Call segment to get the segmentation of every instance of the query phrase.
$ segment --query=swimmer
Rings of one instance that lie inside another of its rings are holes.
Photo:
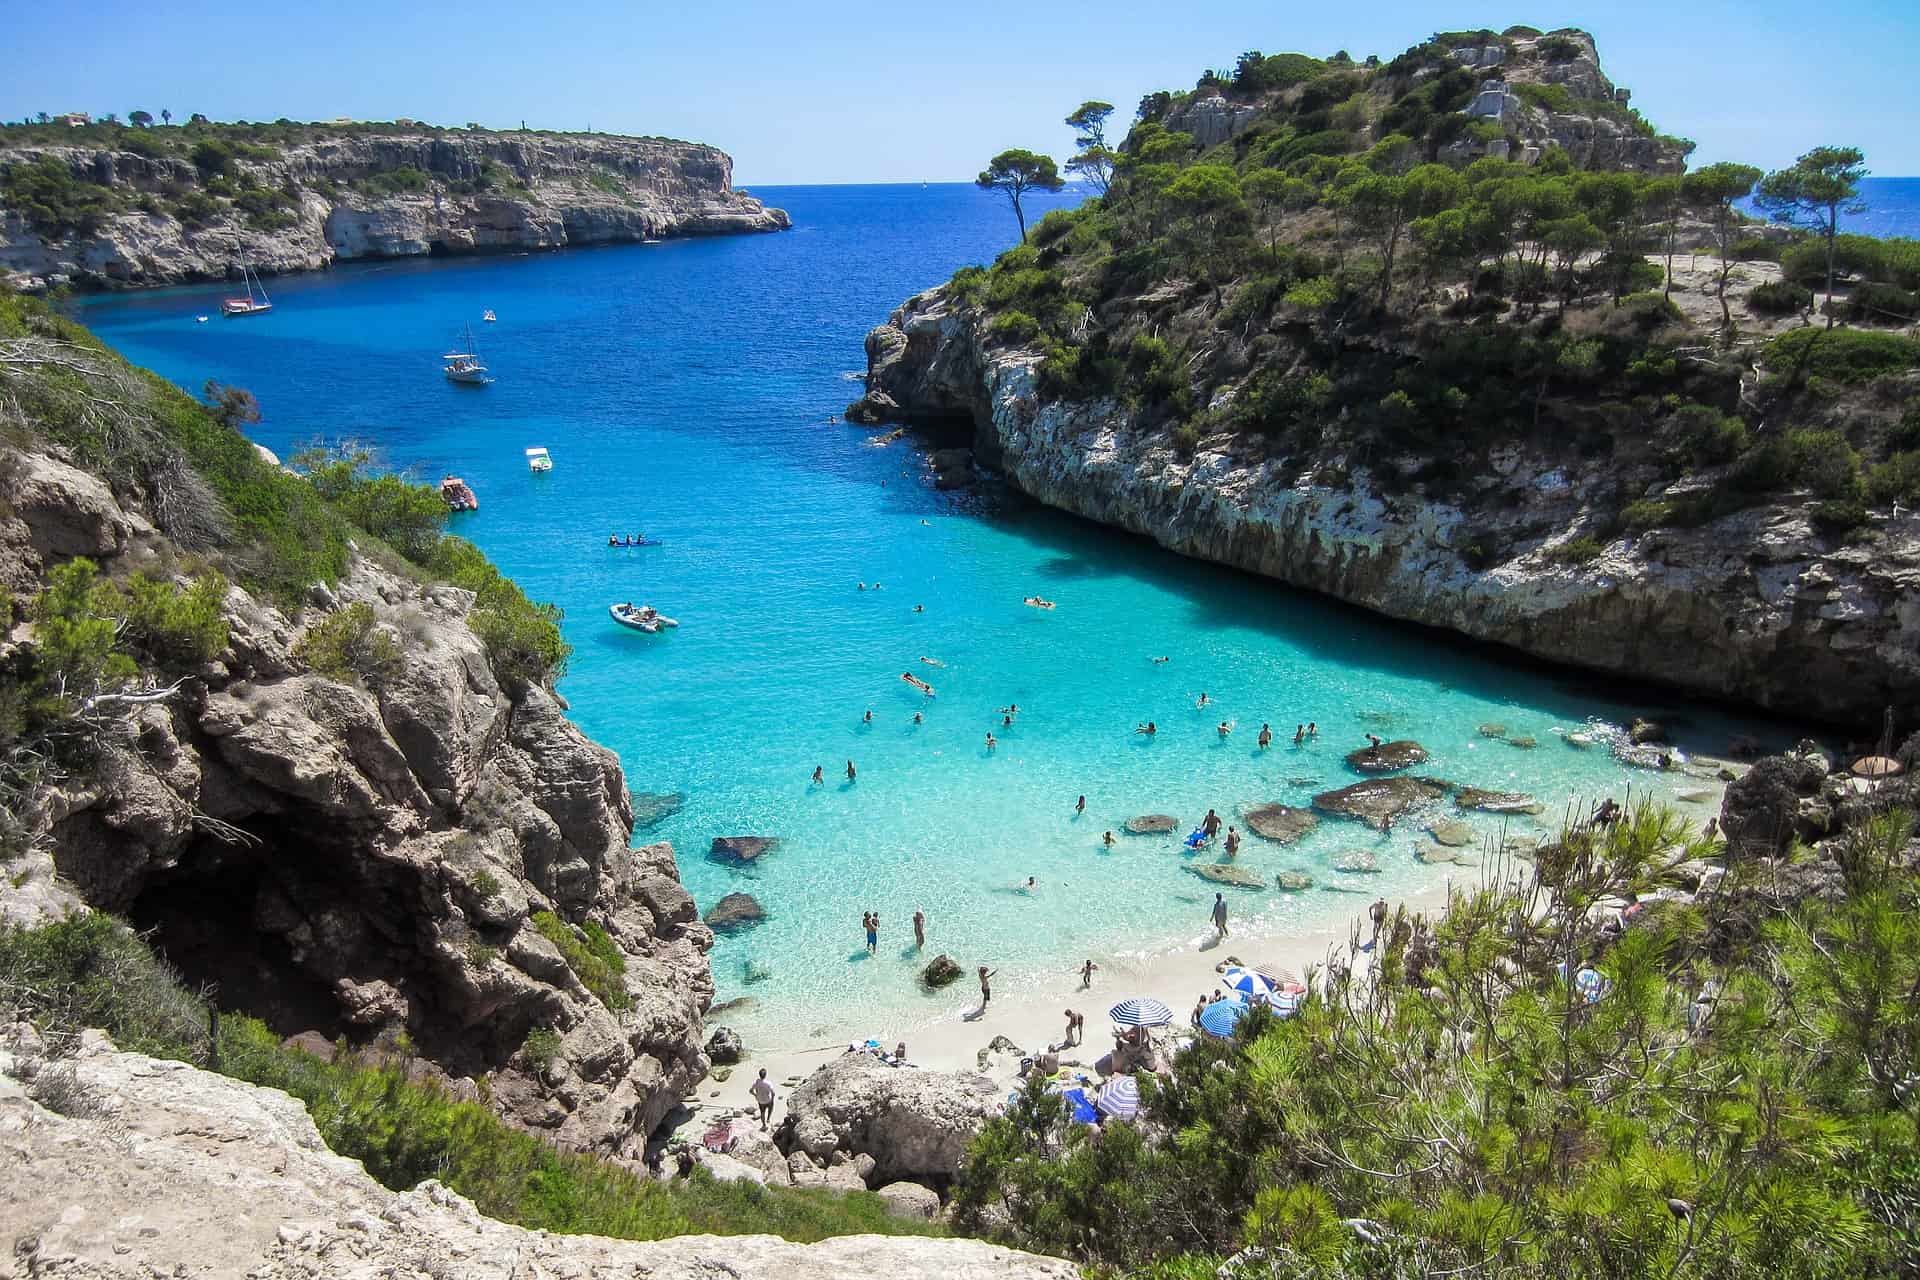
[[[1304,724],[1297,726],[1293,741],[1296,745],[1302,743],[1305,739],[1306,733]]]
[[[823,785],[824,780],[823,775],[823,768],[817,765],[813,772],[811,781],[815,785]]]
[[[845,775],[848,782],[851,783],[855,781],[857,776],[855,764],[849,759],[846,764]]]
[[[913,608],[913,612],[917,614],[924,613],[924,606],[920,604],[916,604]]]
[[[1086,806],[1086,798],[1083,793],[1078,799],[1075,808],[1076,815],[1083,814]]]
[[[1258,739],[1258,746],[1263,750],[1269,748],[1272,740],[1272,732],[1269,725],[1263,722]]]
[[[1003,715],[1003,727],[1011,727],[1013,723],[1012,715]]]
[[[1312,739],[1317,737],[1317,724],[1313,722],[1309,722],[1307,728],[1308,734],[1308,738]]]
[[[1233,721],[1221,721],[1217,727],[1217,732],[1220,738],[1225,739],[1231,734],[1233,727]]]
[[[986,749],[990,752],[994,750],[997,746],[997,741],[990,731],[985,736],[985,743]]]
[[[1157,726],[1153,721],[1149,721],[1144,724],[1136,727],[1135,733],[1148,736],[1154,736],[1157,732]]]
[[[1029,876],[1023,887],[1024,891],[1031,893],[1036,889],[1037,885],[1035,877]]]
[[[857,589],[860,591],[865,591],[867,588],[865,582],[860,582]]]
[[[882,584],[876,581],[872,586],[872,589],[876,591],[882,589]]]
[[[916,711],[912,717],[912,723],[917,724],[923,723],[924,718],[921,712]]]
[[[941,661],[928,656],[922,655],[919,660],[922,664],[943,668],[947,665]]]
[[[924,518],[920,520],[920,525],[930,527],[930,522]]]
[[[1020,710],[1016,702],[998,710],[1004,715],[1017,715]]]
[[[1152,661],[1155,665],[1168,663],[1171,660],[1169,656],[1160,656],[1152,659]]]
[[[608,546],[616,546],[620,545],[617,535],[610,534],[608,540]]]
[[[1115,843],[1115,837],[1110,829],[1103,834],[1103,842],[1106,847],[1111,848]]]
[[[1203,707],[1208,706],[1210,699],[1204,690],[1199,695],[1196,703],[1196,707]]]
[[[870,708],[864,712],[863,723],[870,724],[873,722],[873,714]]]

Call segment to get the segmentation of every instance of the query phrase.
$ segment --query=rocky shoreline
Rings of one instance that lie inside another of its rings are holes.
[[[1230,436],[1202,438],[1189,454],[1176,446],[1170,425],[1144,422],[1121,402],[1052,400],[1038,390],[1038,353],[989,341],[979,311],[952,301],[943,286],[911,298],[868,335],[866,394],[847,409],[850,422],[971,425],[975,458],[1042,503],[1142,536],[1181,554],[1253,572],[1401,619],[1504,645],[1541,659],[1828,723],[1876,727],[1885,707],[1912,702],[1920,683],[1920,512],[1896,515],[1873,544],[1855,544],[1815,529],[1806,503],[1759,504],[1697,528],[1668,528],[1609,537],[1593,559],[1570,564],[1557,548],[1612,519],[1621,494],[1637,482],[1606,462],[1539,456],[1518,445],[1502,447],[1460,489],[1387,487],[1363,458],[1328,452],[1304,466],[1251,455]],[[1401,473],[1419,470],[1421,458],[1386,459]]]
[[[789,216],[732,187],[732,160],[716,147],[663,139],[464,130],[409,133],[322,133],[286,147],[233,157],[218,177],[184,155],[151,155],[99,146],[22,146],[0,149],[0,172],[50,161],[121,206],[94,229],[55,234],[0,204],[0,279],[19,291],[148,287],[237,277],[243,265],[265,275],[326,269],[337,262],[368,259],[466,255],[790,229]],[[264,217],[212,192],[236,188],[243,195],[267,191],[279,205]]]

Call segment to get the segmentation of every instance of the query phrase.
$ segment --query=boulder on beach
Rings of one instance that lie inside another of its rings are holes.
[[[1375,854],[1363,849],[1347,849],[1336,853],[1331,860],[1331,868],[1338,872],[1353,874],[1377,873],[1380,869]]]
[[[1306,809],[1279,803],[1269,803],[1242,812],[1249,829],[1263,838],[1280,843],[1290,843],[1305,835],[1318,825],[1318,818]]]
[[[726,1026],[717,1026],[705,1044],[705,1053],[713,1064],[723,1066],[738,1063],[745,1054],[744,1045],[739,1034]]]
[[[1648,719],[1637,717],[1630,722],[1627,735],[1630,742],[1635,745],[1662,744],[1668,741],[1667,732],[1662,724]]]
[[[868,1053],[844,1053],[830,1060],[787,1096],[788,1117],[776,1139],[790,1157],[798,1151],[830,1167],[840,1153],[852,1161],[865,1154],[875,1162],[863,1181],[883,1184],[903,1179],[952,1178],[971,1141],[999,1105],[1005,1093],[990,1078],[973,1072],[894,1068]]]
[[[1456,799],[1458,807],[1464,810],[1503,814],[1537,815],[1544,812],[1544,806],[1533,797],[1525,793],[1492,791],[1471,787],[1462,788]]]
[[[939,1194],[931,1188],[916,1182],[902,1180],[881,1186],[876,1193],[887,1205],[888,1212],[899,1217],[917,1220],[932,1220],[939,1215],[941,1204]]]
[[[1192,863],[1185,866],[1185,870],[1211,882],[1230,887],[1249,889],[1262,889],[1266,887],[1266,880],[1249,868],[1230,863]]]
[[[717,932],[727,932],[749,928],[762,922],[766,916],[764,909],[750,894],[735,892],[723,896],[704,916],[705,922]]]
[[[709,856],[718,860],[749,864],[778,847],[779,839],[774,837],[752,836],[726,836],[713,838]]]
[[[1283,870],[1275,875],[1275,887],[1284,891],[1304,891],[1313,887],[1312,877],[1303,872],[1292,870]]]
[[[945,987],[960,978],[963,974],[961,967],[946,954],[942,953],[935,956],[924,968],[921,974],[921,980],[926,986],[936,989]]]
[[[1314,809],[1337,816],[1355,818],[1378,830],[1387,830],[1395,819],[1413,807],[1436,799],[1445,794],[1445,789],[1430,780],[1407,777],[1369,779],[1316,795],[1313,800]]]
[[[1370,746],[1357,749],[1347,754],[1346,762],[1351,768],[1364,773],[1388,773],[1424,763],[1429,759],[1429,753],[1419,744],[1411,740],[1397,740],[1383,743],[1377,747]]]
[[[1174,816],[1159,814],[1149,814],[1129,818],[1123,825],[1126,832],[1137,835],[1172,833],[1179,823]]]
[[[1472,844],[1475,838],[1475,832],[1470,825],[1457,819],[1445,819],[1434,822],[1427,827],[1428,832],[1438,844],[1450,847],[1461,847]]]

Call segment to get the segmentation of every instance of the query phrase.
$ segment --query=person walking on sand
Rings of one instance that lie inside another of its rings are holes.
[[[1099,966],[1089,958],[1083,964],[1080,971],[1081,975],[1081,990],[1090,989],[1093,974],[1098,971]]]
[[[812,783],[817,786],[824,784],[823,769],[821,766],[816,765],[812,775]]]
[[[760,1125],[764,1131],[768,1128],[773,1111],[776,1092],[767,1077],[767,1069],[761,1068],[758,1073],[758,1077],[751,1087],[751,1091],[756,1103]]]
[[[1222,893],[1216,892],[1216,899],[1211,912],[1212,923],[1216,929],[1218,938],[1223,939],[1229,936],[1227,921],[1228,910]]]
[[[1369,909],[1369,915],[1372,927],[1372,934],[1368,947],[1375,945],[1387,918],[1388,906],[1387,902],[1383,897],[1372,903]]]
[[[1263,722],[1258,738],[1258,745],[1260,749],[1264,750],[1270,747],[1273,735],[1269,724]]]
[[[866,945],[869,956],[877,953],[878,912],[872,912],[867,916],[866,927]]]
[[[990,970],[984,965],[978,967],[978,976],[982,999],[982,1013],[990,1003],[991,997],[990,979],[997,975],[997,970]]]
[[[857,774],[855,764],[849,759],[846,765],[845,774],[847,782],[852,783],[856,781]]]
[[[917,908],[912,917],[917,949],[924,949],[925,943],[925,925],[926,919],[924,910]]]

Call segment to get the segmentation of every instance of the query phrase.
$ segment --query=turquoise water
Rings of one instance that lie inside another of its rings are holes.
[[[562,687],[582,728],[620,753],[634,792],[685,798],[635,839],[670,839],[702,909],[735,888],[756,894],[772,917],[753,933],[721,940],[712,956],[721,997],[752,993],[761,1009],[735,1021],[755,1043],[796,1043],[821,1032],[902,1028],[958,1007],[968,994],[921,995],[909,916],[927,911],[932,948],[1000,969],[996,987],[1015,992],[1080,961],[1171,947],[1203,930],[1213,888],[1186,872],[1177,839],[1120,835],[1128,815],[1164,811],[1192,827],[1210,806],[1236,824],[1243,806],[1293,802],[1355,779],[1340,758],[1370,731],[1427,744],[1437,776],[1538,794],[1550,807],[1628,785],[1695,785],[1621,767],[1602,749],[1571,749],[1552,732],[1649,711],[1669,719],[1691,746],[1716,751],[1746,726],[1717,711],[1604,688],[1171,554],[1004,495],[957,497],[932,491],[914,448],[827,420],[856,394],[862,335],[904,297],[1004,248],[1014,230],[1006,210],[967,186],[766,190],[795,217],[793,233],[494,259],[375,265],[274,282],[271,315],[196,324],[222,290],[181,290],[88,302],[82,317],[132,358],[192,387],[211,377],[252,388],[267,411],[256,437],[281,453],[314,436],[363,438],[428,479],[457,471],[478,490],[482,510],[454,521],[535,596],[562,604],[575,656]],[[1393,893],[1439,882],[1447,873],[1412,859],[1413,830],[1387,837],[1331,821],[1285,850],[1249,836],[1239,861],[1264,873],[1300,869],[1329,884],[1334,851],[1370,848],[1385,870],[1358,888]],[[1279,932],[1348,918],[1362,899],[1316,891],[1230,893],[1239,932]],[[470,320],[498,383],[480,390],[448,386],[436,360]],[[748,871],[709,860],[713,837],[776,835],[784,844]],[[649,601],[683,625],[654,638],[613,626],[605,609],[620,600]],[[1531,751],[1476,734],[1490,720],[1539,740]],[[869,908],[883,917],[878,957],[867,957],[858,923]],[[608,550],[609,530],[643,531],[664,546]],[[530,475],[521,450],[550,448],[553,472]],[[1320,739],[1294,748],[1293,726],[1313,719]],[[898,679],[908,669],[935,686],[929,700]],[[1266,753],[1254,744],[1263,719],[1279,737]],[[1022,606],[1029,593],[1059,602],[1051,613]],[[1147,718],[1161,727],[1152,741],[1131,732]],[[996,709],[1022,708],[1010,729]]]

